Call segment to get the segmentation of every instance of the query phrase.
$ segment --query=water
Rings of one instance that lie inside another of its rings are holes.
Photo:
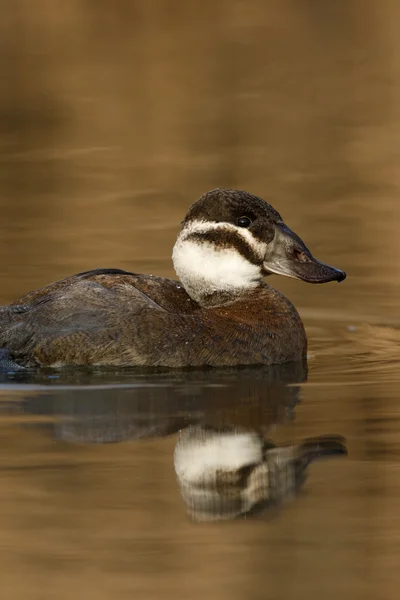
[[[0,240],[0,305],[62,276],[96,267],[113,267],[174,277],[169,255],[180,223],[189,203],[214,186],[244,188],[269,200],[319,259],[346,270],[349,278],[341,285],[313,286],[274,276],[270,280],[293,301],[304,319],[309,338],[308,374],[300,367],[279,372],[262,369],[216,372],[64,372],[3,379],[0,385],[0,559],[1,599],[140,598],[246,599],[328,598],[397,600],[399,585],[400,494],[398,393],[400,350],[399,306],[400,133],[399,6],[393,1],[332,3],[327,1],[303,3],[227,2],[177,5],[160,2],[68,3],[52,0],[33,10],[21,3],[5,3],[2,13],[2,75],[7,84],[0,90],[0,197],[2,234]],[[346,437],[348,455],[313,463],[301,492],[277,506],[241,519],[194,523],[187,511],[174,468],[174,450],[181,431],[190,426],[235,427],[258,432],[279,445],[296,443],[308,437],[332,434]]]

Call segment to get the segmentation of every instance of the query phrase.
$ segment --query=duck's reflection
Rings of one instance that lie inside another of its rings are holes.
[[[303,441],[293,445],[278,447],[268,438],[274,427],[284,424],[293,418],[294,410],[299,398],[299,383],[306,379],[305,365],[295,365],[273,368],[254,368],[167,373],[155,375],[146,374],[127,385],[97,385],[93,387],[64,385],[26,400],[25,409],[31,413],[53,415],[51,433],[59,441],[77,443],[103,443],[140,440],[144,438],[161,437],[178,433],[178,439],[174,453],[174,466],[181,493],[190,516],[197,521],[211,521],[234,518],[271,505],[276,506],[295,493],[303,483],[308,465],[315,459],[326,456],[346,453],[345,441],[339,436],[323,436]]]
[[[301,362],[275,367],[232,369],[218,369],[161,373],[144,373],[129,383],[103,384],[101,378],[85,380],[81,386],[76,373],[72,373],[73,380],[65,379],[53,388],[45,388],[44,392],[26,399],[25,410],[30,413],[54,415],[53,433],[58,440],[79,443],[103,443],[118,442],[169,435],[194,424],[205,424],[217,427],[235,425],[248,426],[264,432],[273,426],[290,420],[299,397],[299,389],[296,384],[306,379],[306,368]]]
[[[209,521],[236,518],[266,507],[278,505],[295,494],[304,482],[308,465],[317,458],[347,453],[344,439],[339,436],[322,436],[308,439],[294,445],[277,447],[270,441],[253,431],[232,428],[223,430],[200,426],[195,426],[182,431],[175,449],[174,458],[175,469],[182,495],[190,515],[196,521]]]

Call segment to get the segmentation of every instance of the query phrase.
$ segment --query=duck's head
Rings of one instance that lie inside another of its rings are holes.
[[[215,189],[207,193],[191,206],[182,223],[182,227],[173,251],[173,260],[175,269],[189,295],[200,304],[207,304],[213,296],[227,299],[231,296],[235,296],[259,285],[262,278],[274,273],[302,280],[309,283],[326,283],[332,281],[343,281],[346,276],[345,272],[320,262],[315,259],[300,237],[287,227],[278,212],[270,205],[258,197],[244,191],[221,189]]]
[[[197,425],[183,430],[175,447],[174,456],[174,465],[181,493],[191,517],[198,521],[211,521],[234,518],[269,505],[276,506],[291,498],[300,490],[306,479],[309,465],[322,458],[347,455],[347,443],[343,437],[336,435],[320,436],[307,439],[295,445],[278,446],[255,431],[234,426],[227,426],[222,430],[209,426]]]

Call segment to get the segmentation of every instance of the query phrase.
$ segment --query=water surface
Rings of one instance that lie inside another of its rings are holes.
[[[186,208],[203,192],[214,187],[238,187],[268,198],[319,259],[346,270],[349,278],[341,285],[313,286],[272,276],[270,280],[298,306],[309,336],[308,374],[300,368],[277,374],[266,370],[214,373],[43,373],[31,378],[7,378],[0,384],[0,531],[0,594],[3,599],[174,598],[245,600],[303,598],[397,600],[399,585],[400,496],[398,391],[400,351],[399,309],[400,134],[399,5],[389,0],[381,2],[287,2],[150,3],[122,1],[115,3],[47,0],[33,10],[24,2],[5,3],[2,13],[2,88],[0,94],[0,197],[2,234],[0,241],[0,304],[65,275],[97,267],[113,267],[174,277],[169,255]],[[314,463],[301,492],[274,509],[236,520],[194,523],[186,511],[174,469],[173,452],[182,429],[203,424],[256,430],[278,445],[296,443],[310,436],[333,434],[346,437],[349,456]]]

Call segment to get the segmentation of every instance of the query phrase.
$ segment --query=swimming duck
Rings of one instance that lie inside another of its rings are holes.
[[[307,340],[302,322],[295,308],[287,298],[262,280],[273,273],[313,283],[340,282],[346,277],[344,272],[316,260],[300,238],[286,226],[278,212],[264,200],[245,191],[217,189],[205,194],[190,207],[181,225],[181,229],[173,250],[173,264],[181,282],[150,275],[137,274],[117,269],[98,269],[71,276],[26,294],[8,306],[0,307],[0,346],[18,365],[33,367],[42,366],[61,367],[66,365],[179,367],[188,366],[231,366],[249,364],[274,364],[302,360],[306,355]]]
[[[183,430],[176,445],[174,453],[174,465],[181,493],[189,514],[196,521],[212,521],[237,517],[267,506],[277,506],[294,496],[304,483],[307,473],[307,468],[314,460],[329,456],[347,454],[345,439],[340,436],[321,436],[304,440],[298,444],[278,447],[271,441],[252,431],[230,427],[221,430],[211,427],[198,425]]]

